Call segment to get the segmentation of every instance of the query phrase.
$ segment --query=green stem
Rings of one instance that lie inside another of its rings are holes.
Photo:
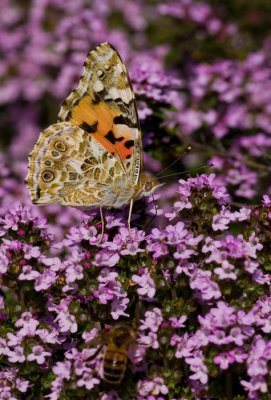
[[[226,399],[228,400],[232,400],[232,375],[230,371],[227,371],[226,376]]]

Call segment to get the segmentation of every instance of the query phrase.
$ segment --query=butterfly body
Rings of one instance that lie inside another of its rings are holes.
[[[42,132],[34,148],[29,157],[29,167],[26,182],[33,203],[38,204],[55,203],[88,209],[100,207],[113,207],[118,208],[130,203],[131,208],[134,199],[152,193],[159,185],[158,181],[142,174],[142,151],[141,134],[134,95],[126,68],[116,50],[109,43],[104,43],[89,53],[84,65],[84,71],[79,83],[78,88],[73,91],[64,102],[60,110],[57,123],[50,126]]]

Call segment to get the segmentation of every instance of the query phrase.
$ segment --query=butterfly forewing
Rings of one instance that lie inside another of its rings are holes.
[[[138,181],[142,162],[141,158],[142,154],[141,136],[138,119],[134,93],[132,89],[127,70],[118,53],[110,44],[104,43],[90,53],[85,61],[83,74],[80,80],[79,87],[73,91],[63,104],[58,117],[60,121],[69,121],[79,126],[87,132],[115,157],[122,163],[125,172],[135,185]]]

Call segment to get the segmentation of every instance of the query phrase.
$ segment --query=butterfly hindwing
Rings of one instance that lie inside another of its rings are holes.
[[[123,168],[116,158],[101,145],[82,129],[68,122],[62,122],[50,126],[42,132],[32,152],[29,157],[29,168],[26,183],[30,191],[32,202],[38,204],[58,203],[64,205],[68,205],[88,208],[101,206],[109,193],[114,179],[119,178],[123,175]]]
[[[132,89],[127,70],[118,53],[110,44],[104,43],[91,52],[89,54],[85,62],[83,74],[80,80],[78,88],[71,93],[63,104],[59,113],[58,118],[60,122],[69,122],[78,126],[91,136],[122,164],[126,175],[129,176],[131,182],[135,185],[138,181],[140,172],[142,168],[142,153],[141,134],[138,119],[134,93]]]

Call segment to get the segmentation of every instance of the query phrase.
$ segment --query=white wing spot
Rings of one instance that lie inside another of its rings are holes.
[[[120,96],[125,103],[128,104],[133,98],[133,96],[131,90],[128,89],[130,88],[125,88],[127,89],[121,89],[119,90],[120,94]]]
[[[121,63],[117,63],[114,68],[117,74],[119,74],[123,72],[124,70],[123,65]]]
[[[104,85],[103,84],[100,80],[96,80],[93,86],[93,88],[95,92],[99,92],[103,90],[104,89]]]
[[[108,90],[110,95],[113,100],[114,100],[120,97],[119,91],[114,87],[112,87]]]
[[[104,66],[105,70],[107,70],[108,71],[110,67],[108,64],[105,64]]]
[[[100,78],[103,74],[103,71],[102,70],[98,70],[97,73],[97,74]]]

